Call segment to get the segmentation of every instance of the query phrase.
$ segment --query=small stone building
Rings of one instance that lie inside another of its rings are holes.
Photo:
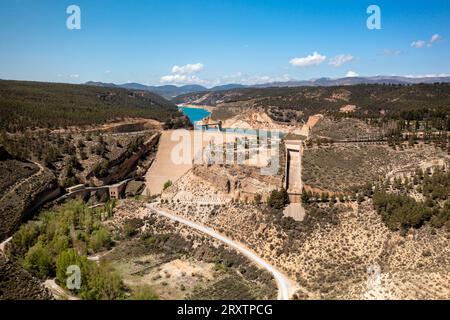
[[[121,183],[113,185],[109,187],[109,191],[110,199],[120,199],[126,186],[127,182],[126,181]]]

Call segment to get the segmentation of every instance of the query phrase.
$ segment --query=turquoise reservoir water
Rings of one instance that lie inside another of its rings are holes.
[[[194,125],[194,129],[200,129],[194,124],[197,122],[209,116],[211,113],[205,109],[199,108],[193,108],[181,106],[179,108],[183,113],[183,114],[187,116]],[[221,131],[226,132],[239,134],[256,135],[263,135],[269,137],[271,137],[273,133],[278,133],[274,131],[254,130],[244,129],[232,128],[234,129],[229,128],[225,128]],[[282,138],[285,134],[280,132],[279,134]],[[218,131],[214,128],[211,128],[210,131]]]
[[[198,108],[193,108],[180,106],[179,108],[190,120],[194,125],[195,123],[195,122],[199,121],[207,117],[211,114],[210,112],[204,109]]]

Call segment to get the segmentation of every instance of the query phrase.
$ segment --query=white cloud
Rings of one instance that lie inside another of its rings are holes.
[[[160,82],[165,82],[169,83],[185,81],[187,77],[183,75],[167,75],[160,78]]]
[[[386,49],[385,48],[384,52],[383,52],[385,56],[396,56],[401,54],[401,51],[400,50]]]
[[[287,74],[284,74],[280,76],[251,75],[247,75],[241,76],[239,80],[235,82],[237,82],[246,85],[250,85],[263,84],[277,82],[283,82],[288,81],[293,79]]]
[[[438,34],[434,34],[431,38],[430,43],[432,43],[442,40],[442,37]]]
[[[175,74],[171,75],[168,75],[161,77],[160,81],[162,82],[171,83],[195,83],[202,82],[200,81],[202,80],[195,76],[191,76],[179,74]]]
[[[292,80],[289,74],[275,75],[270,76],[268,75],[253,75],[243,74],[242,72],[238,72],[230,75],[225,75],[216,80],[216,84],[214,85],[221,84],[237,83],[239,84],[250,85],[263,84],[277,82],[283,82]]]
[[[342,65],[347,62],[351,61],[355,58],[352,55],[348,54],[340,54],[330,60],[330,64],[336,67],[338,67]]]
[[[79,74],[70,74],[69,77],[72,78],[79,78]]]
[[[414,75],[410,74],[408,75],[404,75],[404,77],[413,78],[422,78],[439,77],[450,77],[450,74],[442,73],[438,73],[440,74],[432,74]]]
[[[416,48],[432,47],[433,44],[442,40],[443,38],[438,34],[433,34],[431,37],[430,41],[428,42],[421,40],[414,41],[411,43],[411,47]]]
[[[104,74],[105,73],[106,74],[110,74],[111,72],[111,70],[105,70]]]
[[[171,75],[167,75],[160,78],[160,82],[162,83],[181,84],[179,85],[188,84],[197,84],[207,86],[209,86],[217,84],[219,82],[216,80],[210,80],[202,79],[194,75],[184,75],[175,74]]]
[[[202,63],[197,63],[195,64],[189,64],[182,66],[181,67],[176,65],[174,67],[173,65],[172,72],[174,74],[180,74],[180,75],[197,73],[203,70],[204,66]]]
[[[359,74],[353,71],[349,71],[347,72],[345,77],[358,77],[359,75]]]
[[[212,79],[202,79],[197,76],[193,75],[185,75],[173,74],[161,77],[160,80],[161,83],[170,83],[179,85],[186,84],[199,84],[208,87],[212,87],[214,86],[235,83],[246,85],[253,85],[270,83],[277,82],[283,82],[288,81],[293,79],[287,74],[279,75],[268,76],[270,75],[253,75],[243,74],[242,72],[238,72],[233,74],[227,75]]]
[[[319,52],[315,52],[311,55],[309,55],[305,57],[299,58],[297,57],[292,59],[289,63],[294,66],[297,67],[306,67],[315,65],[319,65],[326,60],[326,56],[324,56],[318,53]]]
[[[160,82],[164,83],[183,84],[207,84],[208,82],[207,80],[203,80],[193,74],[203,71],[204,65],[200,63],[195,64],[189,64],[182,66],[178,66],[176,65],[172,67],[170,75],[165,75],[160,78]]]
[[[417,40],[419,41],[414,41],[411,43],[411,47],[416,48],[422,48],[426,46],[426,42],[422,40]]]

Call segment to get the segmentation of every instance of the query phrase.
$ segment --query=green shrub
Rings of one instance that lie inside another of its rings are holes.
[[[87,277],[90,269],[89,265],[90,263],[85,256],[78,255],[74,249],[69,249],[60,253],[57,259],[56,266],[56,278],[59,284],[65,287],[67,278],[67,268],[72,265],[76,265],[80,268],[81,274],[81,281],[82,287],[87,281]]]
[[[158,294],[155,292],[153,288],[147,285],[143,285],[137,287],[133,289],[133,293],[129,299],[132,300],[158,300],[159,298]]]
[[[420,227],[424,222],[429,220],[432,214],[431,210],[422,203],[420,203],[408,196],[391,194],[384,192],[375,192],[373,200],[374,206],[378,213],[381,214],[383,220],[388,227],[392,230],[407,229],[413,227]]]
[[[100,265],[91,264],[87,276],[87,282],[80,294],[81,297],[86,300],[110,300],[123,299],[125,296],[125,288],[121,276],[107,264],[101,261]]]
[[[31,222],[21,226],[17,232],[14,235],[11,241],[12,249],[11,251],[12,255],[19,258],[24,256],[32,246],[34,246],[36,243],[40,232],[39,227],[36,223],[31,223]]]
[[[283,187],[280,191],[276,190],[273,190],[270,195],[268,201],[269,206],[275,209],[280,210],[284,208],[285,206],[289,204],[289,196],[287,192]]]
[[[102,249],[110,249],[112,244],[111,235],[109,231],[103,227],[100,228],[100,229],[93,232],[90,238],[89,242],[89,246],[94,252],[98,252]]]
[[[93,166],[92,171],[95,177],[100,178],[106,177],[108,174],[109,167],[110,165],[109,161],[105,160],[100,161],[102,162],[98,162]]]
[[[260,205],[262,200],[262,198],[261,194],[256,194],[255,197],[254,201],[255,205]]]
[[[164,184],[163,189],[164,190],[168,189],[171,185],[172,187],[172,182],[173,181],[169,180]]]
[[[59,235],[53,239],[50,245],[53,250],[58,254],[63,251],[64,251],[68,249],[72,246],[71,240],[72,239],[65,235]]]
[[[433,227],[438,228],[445,226],[449,232],[450,230],[450,201],[446,201],[442,209],[438,211],[438,213],[432,217],[431,221],[430,222]]]
[[[42,279],[52,276],[54,273],[54,265],[49,251],[47,247],[40,242],[30,248],[30,249],[25,256],[23,263],[23,267],[28,271]]]

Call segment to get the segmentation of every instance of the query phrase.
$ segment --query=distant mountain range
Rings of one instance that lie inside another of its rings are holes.
[[[269,87],[286,87],[309,86],[339,86],[346,85],[369,84],[410,84],[427,83],[427,84],[439,82],[443,82],[450,83],[450,77],[413,77],[391,76],[374,76],[372,77],[348,77],[336,79],[326,78],[321,78],[312,80],[279,82],[258,85],[252,86],[260,88]]]
[[[172,99],[172,98],[182,94],[192,93],[205,91],[209,89],[199,85],[187,85],[179,87],[173,85],[155,86],[149,86],[137,83],[116,84],[112,83],[94,82],[90,81],[90,82],[85,83],[86,85],[106,87],[116,87],[130,89],[135,90],[139,90],[148,91],[162,96],[167,99]]]
[[[209,89],[200,85],[186,85],[178,87],[174,85],[153,86],[149,86],[137,83],[116,84],[112,83],[94,82],[91,81],[86,83],[84,85],[107,87],[124,88],[134,90],[139,90],[148,91],[160,95],[169,100],[177,96],[185,94],[192,93],[210,91],[215,91],[230,90],[240,88],[244,88],[244,85],[236,84],[230,84],[219,86]]]
[[[185,94],[198,92],[230,90],[244,88],[258,88],[281,87],[317,86],[339,86],[346,85],[369,84],[405,84],[432,83],[441,82],[450,83],[450,77],[413,77],[391,76],[375,76],[371,77],[349,77],[336,79],[326,78],[322,78],[310,80],[295,80],[283,82],[276,82],[254,85],[230,84],[217,86],[209,89],[200,85],[185,85],[180,87],[173,85],[153,86],[149,86],[137,83],[116,84],[112,83],[95,82],[91,81],[84,85],[107,87],[117,87],[135,90],[139,90],[148,91],[162,96],[167,99],[171,99],[177,96]]]

